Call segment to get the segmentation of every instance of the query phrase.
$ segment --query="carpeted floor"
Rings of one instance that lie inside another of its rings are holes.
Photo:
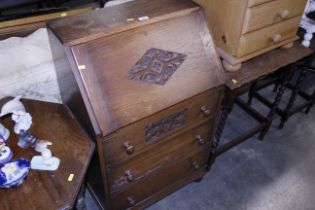
[[[279,117],[276,117],[272,127],[262,143],[255,136],[242,144],[219,157],[208,174],[198,183],[192,183],[147,208],[147,210],[315,210],[315,204],[315,113],[315,107],[309,114],[299,113],[290,118],[283,130],[278,130]],[[254,125],[255,122],[249,116],[236,106],[229,117],[222,138],[222,142],[226,141],[242,131]],[[269,110],[255,100],[253,105],[264,114]],[[96,209],[96,207],[88,194],[87,197],[88,210]],[[270,89],[263,91],[267,94],[271,93]],[[288,99],[289,92],[287,92],[284,99]],[[286,100],[283,100],[283,106]],[[310,83],[314,83],[314,79]]]

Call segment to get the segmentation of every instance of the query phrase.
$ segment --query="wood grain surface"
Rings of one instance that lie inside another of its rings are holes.
[[[94,144],[82,129],[71,113],[65,106],[58,104],[28,100],[23,100],[26,110],[33,116],[33,123],[30,132],[34,135],[41,139],[45,139],[50,141],[54,144],[50,148],[52,151],[53,156],[60,158],[61,162],[58,170],[52,172],[31,170],[27,178],[23,184],[16,188],[4,190],[0,189],[0,210],[24,210],[29,209],[44,210],[71,209],[75,201],[86,172],[90,160],[94,149]],[[32,149],[22,149],[17,146],[18,137],[13,131],[14,124],[8,115],[0,121],[11,131],[9,141],[9,145],[14,154],[13,158],[18,158],[23,157],[30,160],[35,155],[40,155]],[[74,174],[73,181],[69,182],[68,178],[71,173]],[[0,101],[0,107],[5,103],[8,99],[4,99]]]

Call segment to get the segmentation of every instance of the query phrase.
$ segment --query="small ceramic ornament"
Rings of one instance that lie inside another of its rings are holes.
[[[0,122],[0,135],[5,139],[3,140],[8,140],[8,139],[10,135],[10,133],[8,129],[6,129]]]
[[[5,103],[1,110],[0,117],[8,114],[12,114],[11,118],[15,123],[14,132],[19,135],[18,146],[24,149],[32,148],[41,153],[41,156],[33,156],[31,163],[31,168],[38,170],[50,170],[50,171],[58,169],[60,163],[60,159],[56,157],[53,157],[51,152],[48,148],[49,145],[52,145],[52,143],[48,141],[40,140],[32,134],[28,132],[32,124],[32,118],[30,114],[26,112],[24,105],[20,101],[21,97],[19,96]]]
[[[13,156],[13,152],[11,150],[7,145],[6,147],[7,143],[7,142],[5,138],[0,134],[0,164],[3,164],[11,160]]]
[[[9,162],[0,166],[0,188],[9,188],[16,187],[22,184],[23,182],[26,178],[29,172],[30,168],[30,163],[27,159],[21,158],[20,158]]]
[[[39,140],[36,145],[35,148],[36,151],[41,153],[41,156],[34,156],[31,161],[31,168],[35,170],[44,170],[53,171],[58,169],[60,163],[60,159],[56,157],[53,157],[50,149],[48,149],[48,146],[52,145],[52,143],[48,141],[43,140]]]

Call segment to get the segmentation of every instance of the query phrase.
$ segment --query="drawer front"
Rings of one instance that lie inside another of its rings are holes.
[[[106,168],[109,175],[109,183],[112,193],[119,191],[131,184],[143,178],[168,165],[183,159],[187,158],[197,151],[203,150],[208,148],[210,153],[211,146],[210,142],[211,140],[213,123],[208,122],[196,127],[191,129],[172,139],[168,139],[166,143],[158,144],[152,149],[148,150],[137,157],[116,166],[114,165],[108,165]]]
[[[118,210],[126,209],[135,206],[135,210],[137,204],[167,188],[171,188],[173,183],[174,184],[188,177],[205,170],[209,154],[209,150],[204,150],[186,159],[169,166],[161,169],[139,181],[134,183],[124,190],[120,192],[111,195],[113,209]]]
[[[246,34],[241,37],[240,44],[237,55],[240,57],[268,47],[270,47],[274,45],[279,45],[281,42],[291,38],[295,37],[298,27],[300,21],[300,17],[295,17],[277,24]]]
[[[221,99],[221,95],[223,88],[220,88],[208,91],[200,95],[193,97],[190,99],[160,112],[131,125],[123,128],[119,130],[112,135],[104,138],[104,142],[103,144],[105,152],[105,156],[107,164],[118,164],[129,159],[134,157],[160,142],[165,142],[167,137],[191,127],[196,124],[199,124],[203,121],[207,121],[212,118],[212,116],[216,114],[218,105]]]
[[[248,7],[251,7],[261,4],[268,2],[274,1],[276,0],[248,0]]]
[[[291,18],[297,16],[302,16],[306,2],[306,0],[277,0],[254,7],[247,9],[243,27],[243,34],[274,24]]]

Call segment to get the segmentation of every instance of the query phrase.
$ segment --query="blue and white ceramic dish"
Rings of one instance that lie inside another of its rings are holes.
[[[30,164],[29,160],[23,158],[19,158],[6,163],[1,165],[0,168],[0,188],[9,188],[16,187],[22,184],[23,182],[26,178],[29,172],[30,168]]]

